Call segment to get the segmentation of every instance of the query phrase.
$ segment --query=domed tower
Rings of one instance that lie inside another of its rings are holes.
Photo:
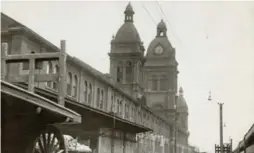
[[[111,45],[111,50],[109,54],[110,58],[110,74],[115,82],[125,91],[131,95],[135,97],[143,95],[143,76],[144,54],[144,47],[142,43],[138,32],[134,24],[134,11],[130,2],[126,8],[124,12],[125,15],[124,19],[124,23],[117,32],[116,36],[112,38]]]
[[[189,134],[188,129],[188,106],[184,97],[183,90],[183,89],[181,86],[179,90],[179,95],[177,101],[177,110],[179,115],[178,118],[178,124],[181,129],[185,132],[181,134],[179,134],[177,135],[181,138],[179,138],[181,142],[181,144],[187,145],[188,143],[188,138]]]
[[[173,111],[176,98],[177,86],[177,77],[178,73],[177,66],[178,64],[175,58],[175,51],[167,37],[167,29],[166,25],[162,19],[157,26],[157,31],[156,36],[149,45],[146,56],[146,60],[144,68],[145,78],[145,90],[147,101],[147,105],[161,116],[166,118],[165,119],[173,121],[174,111]]]

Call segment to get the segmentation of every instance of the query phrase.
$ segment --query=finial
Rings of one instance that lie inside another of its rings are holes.
[[[129,2],[125,10],[125,13],[130,14],[134,14],[133,8],[131,4],[131,2]]]
[[[183,88],[181,86],[179,90],[179,95],[182,96],[183,96]]]

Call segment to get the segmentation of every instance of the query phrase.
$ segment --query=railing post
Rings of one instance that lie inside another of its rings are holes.
[[[29,74],[28,89],[29,91],[34,92],[35,78],[35,59],[33,58],[31,59],[29,59]]]
[[[66,56],[65,40],[61,40],[61,54],[59,60],[59,74],[58,91],[59,91],[58,98],[58,102],[59,104],[64,106],[65,102],[64,100],[65,100],[66,84]]]

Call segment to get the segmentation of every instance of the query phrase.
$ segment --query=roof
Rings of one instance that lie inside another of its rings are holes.
[[[162,19],[158,25],[157,24],[157,29],[165,29],[166,31],[167,28],[165,23]]]
[[[244,136],[242,141],[240,141],[237,147],[233,152],[235,153],[237,152],[241,152],[241,151],[245,149],[243,148],[248,148],[249,146],[254,144],[254,124],[252,124],[252,125],[248,131]]]
[[[172,58],[174,61],[175,57],[175,51],[173,47],[171,45],[167,37],[155,37],[149,45],[147,50],[146,57],[146,64],[144,65],[153,65],[154,61],[156,61],[162,64],[163,65],[177,65],[177,62],[172,62]],[[156,47],[160,45],[162,47],[164,52],[160,55],[156,55],[154,52]],[[163,59],[165,60],[162,60]]]
[[[177,99],[177,108],[179,112],[188,112],[188,106],[183,94],[183,89],[181,86],[179,90],[179,95]]]
[[[127,14],[134,14],[134,11],[132,6],[130,2],[129,2],[124,13]]]
[[[141,42],[139,34],[135,26],[132,22],[125,22],[119,29],[114,40],[114,42],[123,43],[124,43]]]
[[[37,94],[31,92],[25,89],[21,88],[17,86],[2,80],[1,81],[1,95],[3,94],[14,97],[20,99],[37,106],[47,110],[54,113],[58,114],[58,115],[70,118],[75,123],[81,123],[81,115],[63,106],[45,98]]]

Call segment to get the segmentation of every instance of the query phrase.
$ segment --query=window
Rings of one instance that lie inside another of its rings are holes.
[[[174,89],[174,81],[173,76],[169,76],[169,87],[170,89]]]
[[[125,104],[125,116],[127,120],[129,117],[129,108],[128,104]]]
[[[101,97],[100,104],[100,108],[103,109],[103,103],[104,93],[102,89],[101,91]]]
[[[133,67],[132,69],[133,66],[131,62],[129,61],[127,61],[126,66],[126,82],[131,83],[133,80]]]
[[[91,104],[92,98],[92,86],[90,82],[89,84],[89,90],[88,99],[88,103]]]
[[[161,91],[165,91],[166,89],[166,85],[167,85],[166,81],[166,77],[164,75],[160,80],[160,89]]]
[[[119,66],[117,66],[117,82],[120,83],[122,82],[123,77],[122,64],[119,64]]]
[[[59,66],[57,65],[55,65],[54,74],[59,74]],[[57,82],[53,82],[53,89],[57,90]]]
[[[69,72],[67,78],[67,94],[70,95],[71,95],[72,85],[72,76],[71,72]]]
[[[29,63],[30,62],[27,61],[23,62],[23,70],[29,70]]]
[[[119,101],[119,116],[123,115],[122,114],[122,101]]]
[[[152,78],[152,90],[154,91],[158,90],[157,85],[157,79],[154,75]]]
[[[6,42],[2,42],[1,44],[1,48],[4,53],[5,51],[5,55],[9,54],[8,53],[8,43]]]
[[[73,87],[73,96],[76,97],[77,96],[77,92],[79,91],[77,91],[78,87],[77,89],[78,84],[78,80],[77,75],[74,75],[74,79],[73,82],[74,80]]]
[[[100,90],[101,89],[97,88],[97,95],[96,104],[97,108],[99,108],[100,98]]]
[[[52,74],[53,72],[53,65],[51,61],[49,61],[48,63],[47,61],[47,65],[46,72],[48,74]],[[52,88],[52,81],[48,81],[47,84],[48,87]],[[24,62],[23,65],[24,66]],[[23,68],[24,68],[25,67],[23,67]]]
[[[111,95],[111,112],[115,112],[114,99],[113,95],[112,97]]]
[[[120,103],[118,98],[117,100],[117,114],[121,113],[120,112]]]
[[[59,66],[57,65],[55,65],[55,74],[59,74]]]
[[[87,102],[87,99],[88,87],[87,81],[85,81],[84,84],[84,102]]]

